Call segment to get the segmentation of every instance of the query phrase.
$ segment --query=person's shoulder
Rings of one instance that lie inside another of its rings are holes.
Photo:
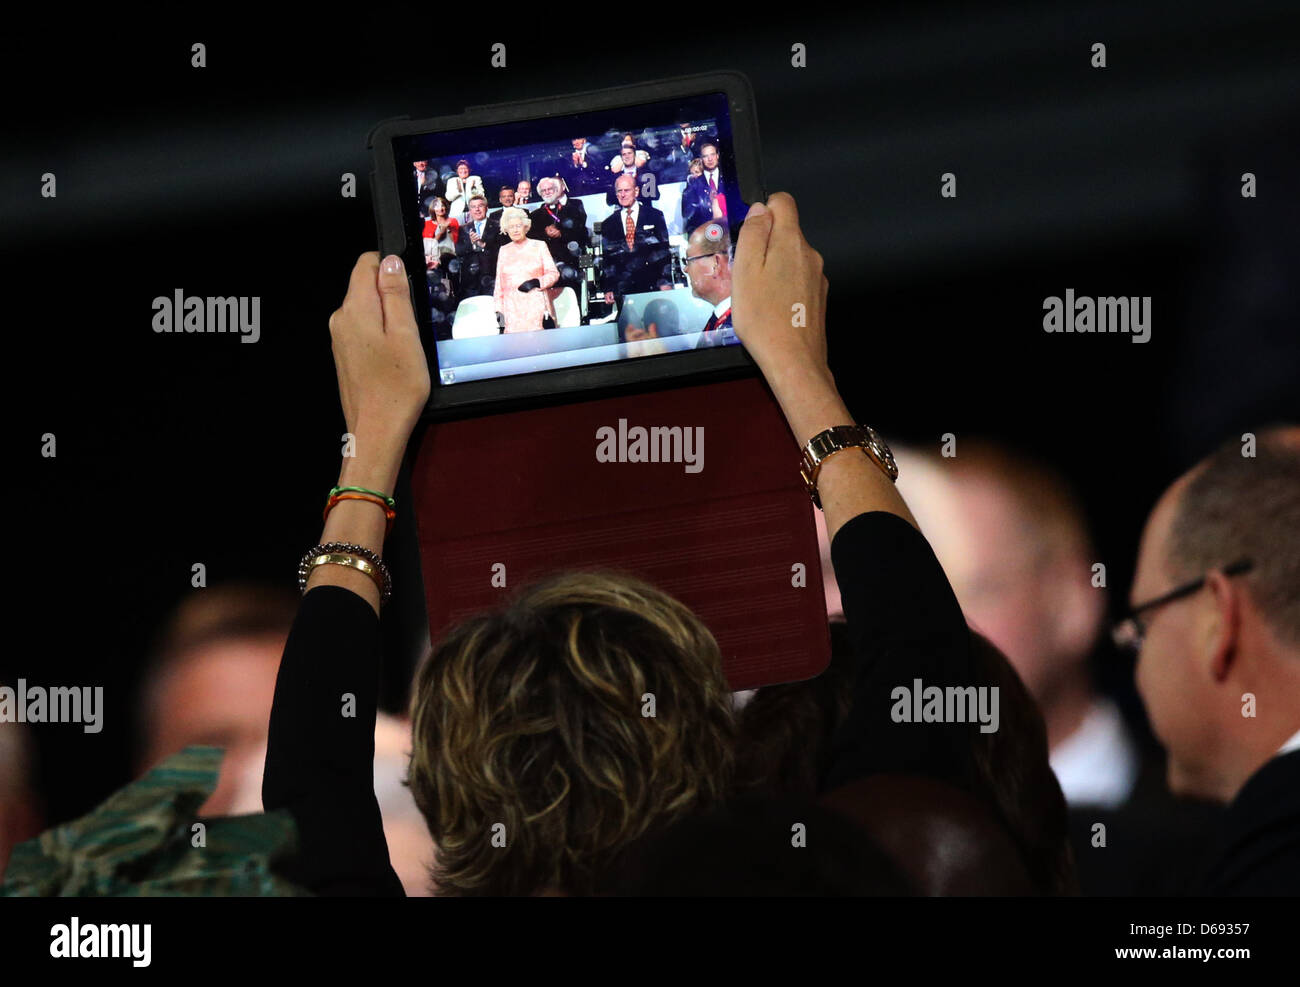
[[[1254,772],[1230,804],[1228,814],[1246,819],[1275,819],[1284,816],[1294,816],[1300,836],[1300,749],[1273,756]]]
[[[1200,882],[1200,892],[1211,894],[1294,894],[1300,891],[1300,750],[1272,757],[1254,773],[1225,811],[1215,852]]]

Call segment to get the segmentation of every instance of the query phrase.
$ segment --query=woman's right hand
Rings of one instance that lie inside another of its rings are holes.
[[[828,284],[821,257],[803,238],[794,201],[787,193],[776,193],[766,203],[752,206],[742,227],[733,266],[733,314],[735,331],[764,374],[783,411],[797,445],[803,447],[824,429],[855,423],[838,392],[828,366],[825,319]],[[915,526],[915,521],[890,479],[866,455],[829,456],[819,473],[818,490],[831,540],[843,524],[859,514],[874,511],[894,513]]]
[[[830,378],[827,357],[825,314],[829,283],[823,272],[823,257],[804,240],[794,199],[786,193],[774,193],[765,205],[757,202],[751,208],[740,230],[733,267],[733,320],[736,333],[775,391],[790,373]]]

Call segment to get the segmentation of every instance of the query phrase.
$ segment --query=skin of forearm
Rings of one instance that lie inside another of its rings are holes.
[[[370,501],[344,500],[335,505],[324,524],[320,543],[345,542],[359,545],[382,556],[387,523],[385,513]],[[357,486],[392,496],[401,462],[402,450],[390,442],[367,441],[358,434],[356,445],[358,456],[344,458],[337,486]],[[327,564],[313,568],[307,582],[307,591],[319,586],[338,586],[352,591],[363,597],[378,615],[380,607],[381,594],[378,586],[370,576],[346,566]]]
[[[824,460],[819,473],[817,484],[829,538],[833,540],[840,527],[859,514],[876,510],[896,514],[917,528],[916,521],[891,480],[864,452],[848,448]],[[854,422],[836,388],[829,370],[824,371],[797,366],[768,378],[800,450],[810,440],[825,429]]]

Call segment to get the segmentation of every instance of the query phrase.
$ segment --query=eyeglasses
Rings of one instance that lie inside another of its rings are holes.
[[[709,257],[718,255],[722,252],[716,251],[692,256],[684,256],[679,259],[680,266],[683,271],[689,273],[689,263]]]
[[[1139,617],[1141,613],[1196,593],[1205,585],[1208,577],[1203,576],[1196,580],[1179,586],[1160,596],[1129,609],[1125,614],[1112,628],[1112,639],[1117,647],[1134,655],[1140,652],[1145,634],[1147,629]],[[1250,560],[1242,559],[1226,567],[1221,571],[1224,576],[1233,576],[1247,572],[1254,566]]]

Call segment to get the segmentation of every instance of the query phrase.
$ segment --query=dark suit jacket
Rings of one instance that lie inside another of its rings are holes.
[[[585,169],[573,166],[571,147],[561,158],[556,166],[555,174],[565,179],[571,197],[605,189],[609,179],[609,173],[600,165],[601,152],[588,144]]]
[[[709,190],[707,182],[702,178],[688,179],[681,198],[681,209],[683,220],[683,230],[687,236],[704,223],[713,218],[709,198]]]
[[[729,345],[738,341],[733,326],[730,309],[723,320],[717,322],[711,314],[709,321],[714,323],[711,327],[707,321],[694,349],[710,348],[718,346]]]
[[[493,293],[495,283],[497,254],[500,246],[509,239],[500,229],[496,217],[489,216],[485,221],[482,236],[483,248],[475,251],[469,232],[474,222],[467,217],[462,223],[456,245],[456,252],[460,265],[459,279],[460,297]]]
[[[444,184],[434,169],[430,168],[426,173],[429,179],[428,183],[418,191],[417,199],[422,209],[426,199],[436,195],[442,195],[444,191]],[[418,181],[418,173],[412,168],[412,181]]]
[[[1285,755],[1273,757],[1251,777],[1229,806],[1223,818],[1219,838],[1206,868],[1192,890],[1193,894],[1213,896],[1300,896],[1300,751],[1292,751]]]
[[[590,236],[585,208],[580,200],[570,196],[559,211],[559,225],[561,236],[554,238],[546,236],[545,229],[554,223],[544,204],[537,207],[530,215],[532,223],[527,236],[545,242],[557,266],[563,262],[576,267],[577,256],[570,252],[567,245],[575,240],[581,252],[590,246]]]
[[[630,252],[627,247],[622,209],[615,209],[602,223],[602,250],[603,290],[613,292],[616,296],[658,290],[661,281],[671,283],[672,252],[669,245],[665,216],[658,210],[642,200],[636,223],[634,245]]]

